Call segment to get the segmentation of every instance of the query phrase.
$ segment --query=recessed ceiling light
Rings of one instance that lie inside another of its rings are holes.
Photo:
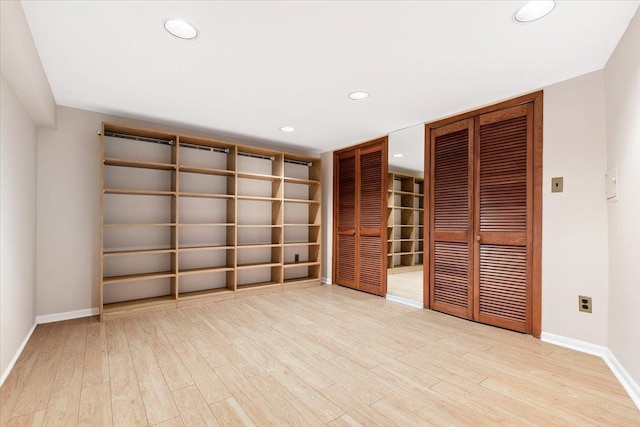
[[[287,132],[288,133],[296,131],[294,130],[296,129],[290,126],[284,126],[279,129],[283,132]]]
[[[528,23],[540,19],[550,13],[555,7],[555,0],[537,0],[528,2],[518,10],[517,10],[513,16],[514,20],[519,23]]]
[[[163,22],[164,27],[169,33],[178,38],[183,39],[190,40],[194,39],[198,36],[198,32],[196,28],[191,24],[183,20],[177,19],[168,19]]]
[[[394,159],[395,158],[399,158],[403,157],[403,154],[401,153],[395,153],[397,154],[393,154]]]
[[[360,100],[368,98],[371,95],[367,92],[361,91],[356,91],[351,93],[350,93],[348,97],[352,100]]]

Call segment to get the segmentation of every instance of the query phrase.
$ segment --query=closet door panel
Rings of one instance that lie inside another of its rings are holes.
[[[336,248],[334,258],[335,280],[337,284],[357,288],[356,261],[357,238],[356,233],[357,222],[356,213],[356,167],[357,159],[355,150],[341,154],[337,158],[335,164],[335,172],[336,182],[334,188],[336,195],[336,203],[334,220],[336,224],[334,236]]]
[[[386,143],[382,142],[371,147],[359,149],[359,192],[358,197],[359,233],[359,265],[359,274],[358,289],[381,296],[386,295],[386,251],[387,169]]]
[[[474,315],[478,321],[524,332],[529,331],[531,326],[531,312],[529,303],[531,295],[531,276],[530,255],[532,235],[531,219],[532,189],[532,104],[526,104],[482,115],[476,120],[476,180],[475,203],[477,207],[475,218],[475,282]]]
[[[472,244],[472,201],[473,165],[472,161],[473,147],[473,119],[467,119],[444,126],[432,131],[430,144],[431,174],[430,226],[431,242],[429,261],[430,283],[430,304],[433,309],[468,318],[472,318]]]

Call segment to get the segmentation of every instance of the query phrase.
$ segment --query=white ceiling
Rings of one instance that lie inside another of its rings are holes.
[[[529,91],[603,67],[637,9],[639,1],[558,1],[555,10],[541,21],[516,25],[510,17],[524,1],[431,1],[427,2],[375,1],[257,2],[153,1],[22,1],[22,5],[57,104],[182,126],[263,142],[284,144],[320,153],[384,135],[390,132]],[[193,42],[176,39],[163,30],[163,19],[177,17],[195,23],[201,35]],[[353,90],[370,91],[370,99],[351,102],[346,96]],[[278,129],[288,124],[297,130],[287,135]]]

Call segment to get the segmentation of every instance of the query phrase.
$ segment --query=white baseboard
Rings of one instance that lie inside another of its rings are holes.
[[[601,357],[608,366],[625,390],[629,395],[636,406],[640,409],[640,387],[629,374],[611,351],[606,347],[554,334],[550,333],[542,332],[541,337],[542,341],[589,354]]]
[[[328,285],[332,285],[330,278],[322,277],[321,278],[321,282],[324,284]]]
[[[405,298],[393,295],[387,294],[386,299],[390,301],[399,303],[413,307],[422,309],[423,307],[423,303],[421,302]]]
[[[604,360],[623,387],[627,392],[639,410],[640,408],[640,385],[634,381],[634,380],[615,356],[608,348],[603,357]]]
[[[540,339],[545,342],[568,348],[589,354],[604,357],[607,350],[606,347],[567,337],[546,332],[542,332]]]
[[[37,326],[37,322],[34,322],[33,326],[28,333],[12,359],[0,378],[0,388],[4,383],[4,382],[9,375],[29,340],[35,330]]]
[[[94,308],[78,310],[60,313],[56,313],[45,315],[40,315],[36,317],[36,324],[42,324],[49,323],[86,317],[97,315],[99,314],[99,308]]]

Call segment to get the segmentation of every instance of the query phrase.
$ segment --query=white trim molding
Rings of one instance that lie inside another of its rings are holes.
[[[322,277],[321,278],[321,283],[328,285],[332,285],[330,278]]]
[[[386,298],[389,302],[390,301],[421,309],[423,308],[423,303],[413,300],[389,294],[386,294]]]
[[[40,315],[36,317],[36,324],[42,324],[55,322],[74,319],[93,316],[99,314],[99,308],[95,307],[97,308],[92,308],[79,310],[60,313],[56,313],[44,315]]]
[[[541,336],[541,340],[545,342],[589,354],[601,357],[628,394],[636,406],[640,409],[640,385],[638,385],[611,351],[607,347],[593,344],[587,342],[550,333],[542,332]]]
[[[606,347],[567,337],[546,332],[542,332],[540,339],[545,342],[553,344],[585,353],[598,356],[603,358],[607,350]]]
[[[0,387],[2,386],[14,367],[21,354],[32,335],[36,328],[38,323],[35,321],[32,327],[26,336],[24,340],[18,349],[13,358],[10,362],[0,378]]]
[[[634,381],[630,374],[629,374],[611,351],[607,349],[603,358],[605,362],[629,395],[640,411],[640,385]]]

